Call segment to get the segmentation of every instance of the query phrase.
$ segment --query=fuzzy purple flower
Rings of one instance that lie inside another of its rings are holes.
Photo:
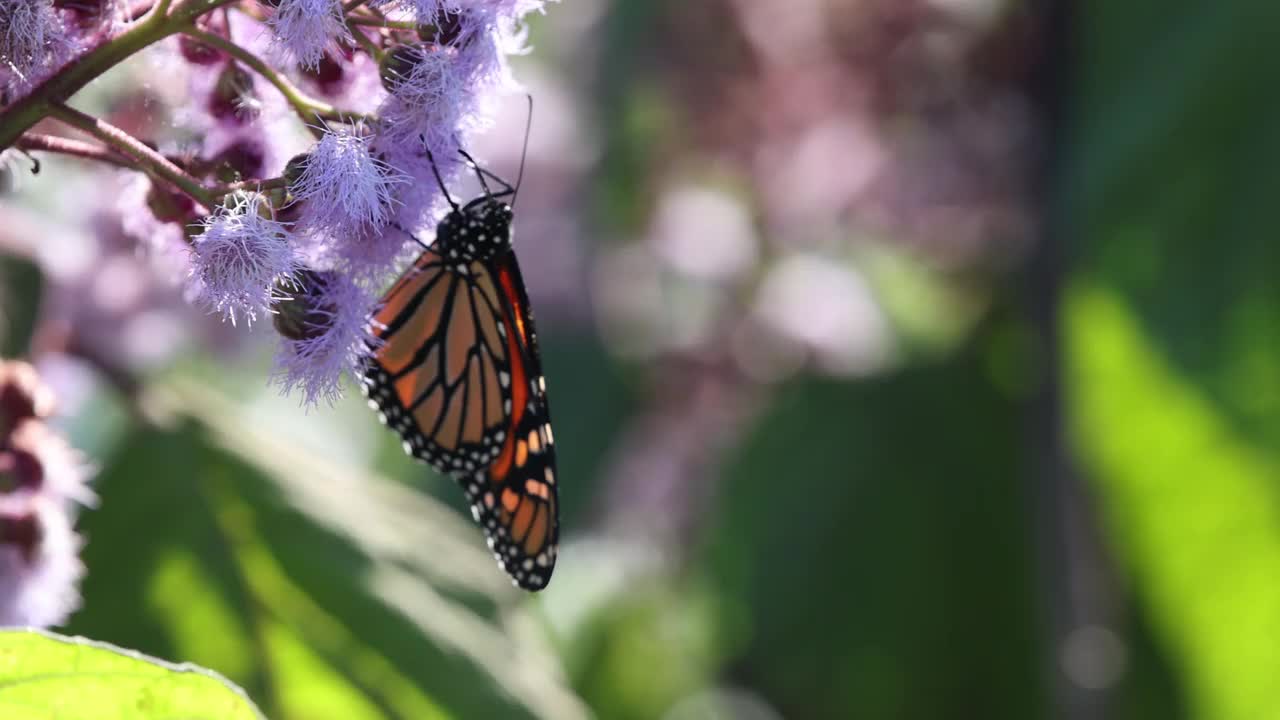
[[[13,75],[10,82],[12,90],[26,89],[39,81],[41,72],[47,70],[66,49],[69,42],[63,25],[53,6],[52,0],[0,0],[0,61]]]
[[[282,285],[273,320],[282,337],[282,346],[277,356],[275,379],[285,394],[300,389],[304,405],[314,405],[322,401],[333,402],[342,395],[341,379],[344,372],[358,373],[376,342],[370,330],[369,320],[377,304],[376,297],[346,274],[330,271],[301,271],[293,281]]]
[[[357,244],[367,236],[379,230],[392,220],[398,187],[407,183],[409,178],[372,153],[370,146],[370,137],[357,131],[341,128],[328,131],[310,152],[298,158],[292,166],[297,178],[291,178],[290,193],[301,206],[297,230],[302,233],[313,233],[328,236],[341,245]]]
[[[234,323],[238,316],[250,324],[263,312],[268,312],[275,295],[274,290],[278,282],[290,278],[297,268],[298,262],[283,224],[277,221],[266,198],[260,194],[240,192],[228,197],[226,202],[205,224],[203,232],[193,240],[191,277],[199,282],[198,299]]]
[[[29,418],[18,422],[8,435],[0,454],[0,473],[7,473],[15,487],[9,488],[11,493],[16,490],[34,491],[67,504],[94,505],[97,500],[96,496],[84,483],[90,473],[82,457],[65,439],[40,420]],[[12,366],[20,363],[7,363]]]
[[[270,22],[276,37],[284,48],[294,56],[299,65],[308,69],[317,67],[324,55],[325,50],[333,46],[338,39],[349,37],[343,17],[342,6],[340,0],[280,0],[278,7]]]
[[[384,65],[384,83],[390,94],[379,110],[379,135],[391,143],[428,151],[441,158],[471,132],[485,127],[491,114],[483,102],[491,100],[494,92],[505,87],[513,87],[498,47],[490,38],[477,37],[474,41],[455,45],[422,44],[401,46],[392,51]]]

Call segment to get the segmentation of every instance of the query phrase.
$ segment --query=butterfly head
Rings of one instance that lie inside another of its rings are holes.
[[[483,261],[502,255],[511,248],[513,211],[508,204],[486,194],[462,207],[450,211],[438,225],[436,237],[437,252],[449,260],[468,261],[476,260]]]

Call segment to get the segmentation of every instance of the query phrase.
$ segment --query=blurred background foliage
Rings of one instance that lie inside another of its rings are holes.
[[[1280,297],[1273,194],[1280,166],[1280,97],[1270,71],[1280,8],[1274,1],[1025,3],[988,0],[806,0],[790,3],[576,0],[553,6],[532,28],[536,51],[517,68],[537,103],[516,240],[542,331],[564,487],[564,546],[553,585],[535,598],[516,593],[492,564],[451,483],[408,461],[358,399],[308,415],[264,386],[267,327],[237,339],[186,310],[162,281],[121,300],[102,284],[138,282],[149,262],[105,239],[103,212],[75,211],[66,184],[85,168],[55,161],[3,199],[4,354],[32,354],[61,390],[67,426],[99,466],[100,508],[84,513],[85,605],[66,630],[217,670],[245,687],[271,718],[1187,718],[1227,720],[1280,717],[1280,454]],[[507,176],[519,161],[524,100],[514,99],[481,150]],[[96,88],[88,101],[125,115],[138,105]],[[68,246],[102,260],[77,275]],[[151,350],[184,323],[182,338]]]

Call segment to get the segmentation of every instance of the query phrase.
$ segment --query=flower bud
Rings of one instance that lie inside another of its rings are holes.
[[[260,113],[261,103],[255,92],[253,76],[237,64],[231,63],[220,74],[208,103],[209,112],[218,119],[230,120],[240,123],[245,123],[255,118]]]
[[[190,218],[195,206],[194,200],[184,193],[170,190],[152,183],[146,195],[146,203],[155,218],[163,222],[183,222]]]
[[[276,284],[277,299],[272,306],[274,327],[281,336],[295,341],[313,340],[327,332],[337,309],[325,301],[321,293],[332,274],[307,269],[296,272],[293,278],[280,281]]]
[[[259,177],[263,171],[265,160],[265,152],[260,142],[250,139],[241,139],[233,143],[221,151],[213,160],[213,173],[220,182],[229,183],[241,181],[247,178]]]
[[[30,563],[34,561],[43,534],[40,527],[38,515],[33,511],[12,513],[0,513],[0,546],[9,546],[19,551],[24,561]]]
[[[83,542],[71,528],[73,519],[62,504],[43,497],[32,497],[29,502],[0,504],[0,626],[27,625],[41,627],[63,624],[80,603],[78,587],[85,570],[77,555]]]
[[[439,47],[432,45],[410,44],[397,46],[389,51],[380,63],[379,72],[382,85],[389,92],[393,93],[407,81],[411,76],[415,67],[422,62],[429,54],[440,51]]]
[[[95,25],[102,20],[108,7],[111,3],[110,0],[53,0],[52,6],[69,14],[69,19],[79,28],[86,29]]]
[[[194,65],[207,66],[218,64],[225,59],[225,55],[220,49],[183,34],[179,39],[179,47],[183,58]]]
[[[0,495],[23,489],[30,490],[39,490],[44,478],[44,471],[39,459],[35,454],[24,448],[0,450]]]
[[[459,10],[445,9],[438,14],[438,19],[435,24],[422,24],[418,26],[417,33],[420,39],[429,43],[436,43],[442,45],[453,45],[462,34],[464,14]]]
[[[19,361],[0,362],[0,443],[11,433],[18,423],[27,418],[46,418],[52,413],[54,402],[53,391],[40,380],[34,367],[27,363]]]
[[[310,153],[301,153],[291,158],[287,163],[283,175],[290,187],[296,185],[305,172],[310,158]]]
[[[327,95],[333,95],[339,93],[347,83],[347,75],[341,58],[337,56],[331,51],[325,51],[318,61],[314,66],[300,66],[299,70],[315,84],[321,92]]]

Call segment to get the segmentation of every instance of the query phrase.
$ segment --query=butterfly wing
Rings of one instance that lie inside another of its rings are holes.
[[[476,519],[484,529],[494,556],[519,586],[527,590],[539,590],[546,586],[554,569],[558,548],[559,513],[554,443],[533,318],[514,253],[509,252],[494,261],[493,269],[504,304],[505,318],[514,331],[507,336],[507,352],[511,360],[513,411],[509,420],[510,426],[498,454],[488,466],[464,479],[463,484]]]
[[[558,499],[552,431],[533,318],[514,252],[508,251],[491,261],[449,264],[433,251],[425,252],[386,295],[375,320],[375,332],[380,342],[362,380],[362,387],[385,422],[400,433],[407,451],[442,472],[456,474],[500,564],[522,589],[541,590],[550,580],[558,549]]]
[[[442,472],[458,474],[480,471],[496,458],[510,429],[512,360],[508,345],[504,300],[492,274],[483,263],[447,264],[433,251],[426,251],[388,292],[374,320],[374,331],[380,342],[360,384],[384,421],[401,435],[406,451]]]

